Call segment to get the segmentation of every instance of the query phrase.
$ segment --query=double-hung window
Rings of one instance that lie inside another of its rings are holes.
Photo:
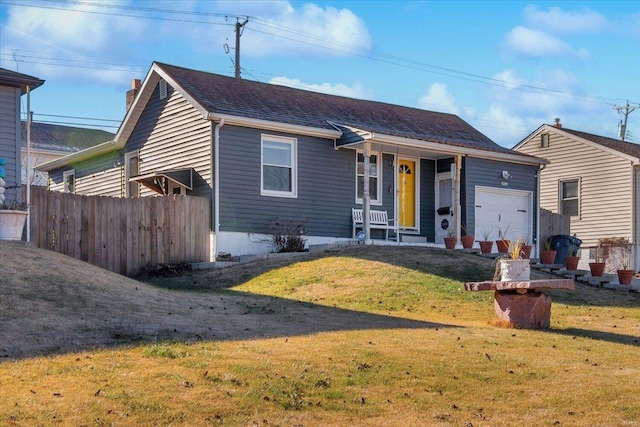
[[[381,190],[381,180],[379,175],[380,169],[380,153],[375,152],[369,156],[369,188],[370,204],[381,205],[382,201],[380,196]],[[364,161],[364,156],[362,152],[357,152],[356,183],[356,203],[363,204],[364,188],[364,174],[365,170]]]
[[[579,205],[580,183],[580,179],[576,178],[575,179],[561,180],[559,183],[559,189],[560,213],[564,215],[575,216],[579,216]]]
[[[297,140],[293,138],[287,138],[276,136],[266,135],[262,135],[261,148],[261,155],[262,159],[261,164],[262,169],[261,174],[261,195],[268,196],[296,198],[297,194]]]

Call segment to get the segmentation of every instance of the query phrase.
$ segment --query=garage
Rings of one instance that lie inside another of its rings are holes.
[[[531,244],[532,228],[533,192],[499,188],[475,186],[475,231],[476,239],[483,239],[486,233],[490,233],[489,240],[498,240],[506,232],[506,239],[514,241],[520,238]]]

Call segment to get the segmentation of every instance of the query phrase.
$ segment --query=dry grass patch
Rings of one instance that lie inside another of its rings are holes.
[[[530,331],[490,326],[494,316],[491,292],[463,292],[461,282],[492,277],[493,265],[483,258],[434,249],[362,247],[249,264],[220,271],[195,272],[174,278],[153,279],[154,286],[107,273],[88,265],[24,245],[0,243],[0,266],[11,265],[16,282],[0,278],[0,358],[0,424],[27,426],[36,425],[317,426],[471,425],[476,426],[549,425],[634,425],[640,417],[640,406],[634,398],[640,388],[640,369],[635,361],[640,347],[640,296],[579,286],[575,292],[553,292],[552,329],[545,331]],[[108,336],[116,325],[120,333],[138,338],[119,339]],[[67,270],[49,271],[60,262],[69,262]],[[45,332],[49,321],[55,326],[55,333]]]

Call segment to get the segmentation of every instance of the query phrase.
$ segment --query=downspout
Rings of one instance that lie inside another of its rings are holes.
[[[364,171],[363,196],[363,227],[365,234],[365,244],[368,245],[372,244],[370,233],[370,199],[369,176],[370,158],[369,160],[370,147],[370,143],[368,140],[363,143]]]
[[[219,180],[219,169],[220,165],[219,156],[219,137],[220,130],[224,125],[224,118],[221,118],[214,128],[214,141],[213,143],[214,147],[213,154],[214,158],[212,163],[214,180],[213,186],[214,198],[214,204],[212,212],[212,223],[214,235],[213,260],[217,257],[218,251],[218,243],[219,225],[219,211],[220,207],[219,198],[220,191]]]
[[[30,87],[28,84],[26,87],[27,101],[27,121],[26,125],[27,139],[26,171],[26,178],[27,182],[26,195],[27,217],[26,221],[27,225],[26,236],[26,241],[30,243],[30,222],[31,214],[30,216],[31,206],[31,187],[30,182],[29,171],[31,152],[31,127],[32,115],[30,109]],[[21,172],[19,176],[21,177]]]
[[[462,165],[462,155],[456,155],[455,158],[455,218],[456,242],[461,242],[461,212],[460,181]]]
[[[540,182],[541,178],[540,177],[542,170],[547,166],[543,164],[539,166],[539,170],[536,176],[537,180],[536,197],[536,242],[535,246],[536,250],[536,256],[539,257],[540,251],[540,246],[539,248],[540,240]]]

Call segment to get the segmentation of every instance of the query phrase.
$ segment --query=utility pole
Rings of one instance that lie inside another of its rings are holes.
[[[626,106],[623,107],[615,105],[613,109],[616,109],[618,113],[624,115],[624,121],[621,120],[619,125],[620,129],[619,134],[621,141],[625,141],[626,134],[627,120],[630,113],[640,106],[640,105],[630,106],[629,102],[627,99]]]
[[[241,23],[238,17],[235,26],[235,41],[236,39],[235,48],[235,79],[241,79],[240,56],[240,38],[242,34],[244,27],[248,22],[248,18],[244,19],[244,22]]]

